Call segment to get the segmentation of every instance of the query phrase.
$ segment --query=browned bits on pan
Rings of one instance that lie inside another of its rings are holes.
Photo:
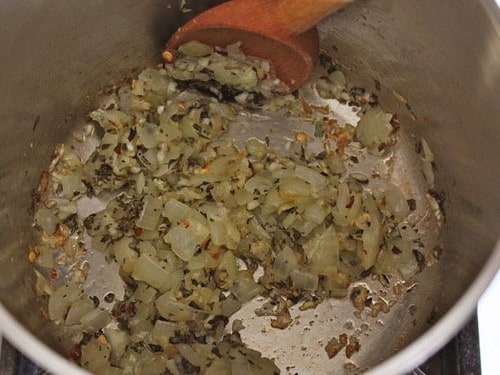
[[[347,344],[348,340],[348,338],[347,334],[343,333],[339,335],[338,340],[335,336],[329,341],[325,347],[325,351],[326,351],[329,358],[330,359],[331,359],[337,355]]]
[[[351,335],[349,338],[346,333],[343,333],[338,336],[338,338],[334,337],[329,341],[325,347],[326,352],[330,360],[334,357],[345,347],[345,354],[348,359],[352,357],[352,355],[360,350],[361,345],[357,336]]]
[[[377,301],[373,302],[370,306],[371,311],[371,315],[372,317],[376,317],[381,312],[388,313],[390,309],[389,303],[383,298],[381,296]]]
[[[278,306],[277,311],[276,319],[272,319],[271,322],[271,326],[274,328],[280,329],[284,329],[288,327],[292,322],[293,320],[291,317],[288,307],[287,302],[285,299],[281,299]]]
[[[349,341],[347,345],[346,346],[346,356],[348,359],[352,357],[352,355],[360,350],[361,346],[360,342],[359,344],[359,339],[355,336],[353,335],[349,337]]]
[[[362,285],[356,285],[352,290],[350,295],[350,299],[356,309],[359,311],[363,310],[366,305],[365,306],[366,301],[368,298],[369,294],[369,290],[366,286]]]
[[[306,133],[301,131],[297,131],[296,133],[295,131],[295,138],[298,143],[303,146],[306,146],[307,144],[311,139],[311,137]]]
[[[311,114],[313,113],[312,107],[310,103],[306,100],[303,98],[299,99],[301,100],[302,106],[305,113],[310,115]]]
[[[274,328],[280,329],[284,329],[288,327],[291,324],[292,320],[290,314],[280,313],[282,314],[278,314],[277,318],[271,320],[271,326]]]
[[[330,114],[331,111],[328,105],[323,106],[310,104],[310,107],[316,111],[322,114]]]

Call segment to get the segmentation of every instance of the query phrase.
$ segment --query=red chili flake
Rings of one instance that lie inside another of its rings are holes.
[[[69,358],[72,360],[77,361],[81,359],[82,352],[80,347],[77,345],[76,345],[72,347],[69,352]]]
[[[134,303],[132,301],[131,303],[127,303],[125,307],[125,310],[128,316],[135,316],[136,312],[136,307]]]
[[[345,207],[347,208],[351,208],[353,206],[355,199],[355,197],[354,196],[350,196],[349,199],[349,201]]]
[[[211,256],[214,260],[218,260],[220,258],[221,252],[220,248],[216,248],[211,252],[210,256],[211,254]]]
[[[138,237],[139,236],[142,234],[143,230],[142,228],[138,227],[134,227],[133,230],[134,236]]]
[[[187,219],[183,219],[182,223],[186,229],[190,227],[190,221]]]
[[[50,271],[50,278],[55,279],[59,278],[58,277],[58,273],[56,269],[54,268],[53,267]]]

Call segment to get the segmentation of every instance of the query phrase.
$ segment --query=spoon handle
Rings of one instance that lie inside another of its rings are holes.
[[[351,2],[354,0],[279,0],[277,11],[289,33],[295,35],[300,34],[310,29],[322,20],[346,4]]]

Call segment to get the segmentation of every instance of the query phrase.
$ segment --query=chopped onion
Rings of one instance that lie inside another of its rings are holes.
[[[191,208],[185,204],[180,202],[175,199],[170,199],[164,206],[162,214],[169,219],[172,223],[179,223],[185,219],[192,219],[199,223],[204,224],[207,220],[196,210]]]
[[[57,216],[50,211],[52,210],[42,207],[36,211],[34,218],[36,224],[45,232],[50,234],[54,233],[57,227],[59,220]]]
[[[90,371],[95,372],[101,368],[109,366],[109,360],[111,353],[111,348],[109,344],[101,344],[97,338],[92,338],[88,343],[82,345],[81,352],[81,361],[82,365]]]
[[[118,329],[104,328],[103,332],[107,339],[110,345],[111,349],[111,354],[110,358],[112,363],[118,363],[125,352],[128,341],[128,336],[126,332]]]
[[[37,246],[38,255],[36,259],[36,264],[37,264],[42,267],[47,268],[52,268],[54,264],[54,257],[55,249],[46,244],[42,244],[42,245]]]
[[[81,317],[80,321],[84,330],[93,331],[99,330],[107,326],[111,322],[112,318],[108,311],[98,308],[87,313]]]
[[[406,218],[409,214],[410,210],[408,206],[407,200],[399,188],[394,185],[390,185],[384,192],[385,204],[390,213],[394,215],[394,219],[399,222]]]
[[[283,250],[278,253],[274,262],[273,267],[273,279],[280,281],[285,280],[291,275],[292,271],[298,267],[299,263],[297,256],[293,250],[289,247],[285,247]]]
[[[58,289],[50,295],[48,305],[48,312],[51,320],[60,322],[64,321],[72,303],[79,299],[83,291],[79,288],[74,286],[64,285]]]
[[[95,309],[95,305],[91,299],[87,297],[82,298],[77,300],[72,303],[70,308],[66,317],[65,324],[70,325],[79,324],[82,317]]]
[[[325,274],[337,269],[339,261],[339,248],[337,236],[334,228],[330,226],[321,233],[308,241],[303,246],[304,252],[308,261],[307,264],[312,271],[318,274]]]
[[[317,275],[302,271],[294,268],[291,272],[291,279],[295,288],[311,291],[315,291],[317,289],[319,280]]]
[[[232,289],[232,293],[243,303],[251,300],[255,297],[260,293],[261,289],[260,285],[256,283],[253,279],[248,279],[244,278],[239,280],[235,282]]]
[[[170,338],[174,336],[177,325],[174,323],[162,320],[157,320],[154,325],[152,332],[153,337],[164,349],[168,348],[171,344],[170,343]]]
[[[205,44],[193,40],[180,46],[179,51],[188,56],[201,57],[206,56],[212,53],[213,52],[213,48]]]
[[[164,318],[168,320],[179,322],[192,320],[194,317],[194,312],[192,308],[188,306],[183,303],[176,300],[174,296],[172,296],[170,292],[166,292],[156,300],[155,305],[160,315]]]
[[[143,281],[161,291],[166,291],[167,287],[169,284],[170,271],[167,269],[167,265],[157,260],[150,255],[146,254],[142,254],[135,263],[133,267],[132,276],[135,280],[139,281]]]
[[[267,147],[265,143],[261,141],[256,138],[251,138],[246,141],[245,147],[246,146],[247,151],[250,156],[255,158],[258,160],[264,159],[267,154]]]
[[[230,375],[235,374],[232,369],[231,361],[229,359],[222,357],[224,358],[216,358],[210,365],[206,372],[206,375]],[[238,371],[241,369],[237,369]],[[237,372],[240,373],[242,372]]]
[[[131,273],[133,271],[134,265],[138,258],[137,253],[130,247],[132,239],[128,237],[124,237],[116,242],[111,246],[111,250],[115,257],[121,269],[127,273]]]
[[[202,224],[192,219],[186,219],[185,223],[173,226],[164,237],[164,241],[169,244],[176,255],[184,261],[188,261],[193,256],[200,246],[207,238],[211,234],[208,228]]]
[[[317,190],[320,190],[325,187],[328,183],[326,177],[322,175],[317,171],[311,168],[299,165],[295,167],[295,176],[307,182],[311,185]]]
[[[392,114],[383,112],[380,108],[375,107],[368,110],[361,118],[356,128],[356,137],[366,148],[372,152],[376,153],[380,153],[380,148],[389,142],[391,134],[393,130],[392,126],[390,122],[393,116]]]
[[[162,212],[163,204],[160,198],[147,197],[145,200],[144,206],[140,216],[136,223],[137,227],[138,227],[150,230],[154,230],[158,223],[160,216]]]
[[[290,177],[285,177],[280,180],[279,189],[278,193],[280,198],[286,202],[295,200],[303,196],[309,196],[311,193],[311,185],[303,180],[298,178]]]
[[[261,194],[265,193],[270,190],[273,186],[273,181],[265,177],[258,175],[256,175],[248,180],[245,184],[244,189],[249,192],[252,193],[257,192]]]

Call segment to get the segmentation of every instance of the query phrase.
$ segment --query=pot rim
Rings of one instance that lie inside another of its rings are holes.
[[[417,339],[409,345],[388,359],[366,373],[370,375],[401,374],[411,372],[447,344],[467,322],[477,308],[477,304],[479,299],[499,270],[500,266],[500,238],[495,247],[493,252],[475,280],[458,301],[436,323]]]

